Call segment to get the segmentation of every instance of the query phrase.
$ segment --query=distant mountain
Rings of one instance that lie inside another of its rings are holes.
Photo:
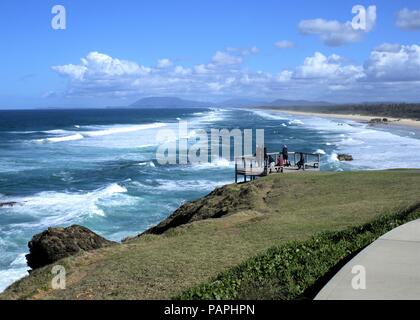
[[[137,101],[130,105],[130,107],[139,108],[157,108],[164,107],[180,108],[209,107],[213,105],[212,103],[208,102],[195,101],[189,100],[185,100],[180,98],[174,97],[146,97],[148,98],[143,98]]]
[[[263,101],[248,99],[230,99],[217,104],[222,107],[258,107],[262,106],[285,107],[308,107],[327,106],[332,105],[331,103],[322,101],[293,100],[279,99],[270,102],[268,101]]]
[[[217,103],[199,101],[187,100],[176,97],[146,97],[148,98],[143,98],[131,104],[130,107],[137,108],[167,108],[171,107],[174,108],[197,108],[202,107],[202,108],[214,106],[230,108],[241,107],[257,107],[262,106],[285,107],[307,107],[328,106],[333,104],[328,102],[318,101],[296,100],[292,100],[278,99],[271,102],[266,101],[243,98],[231,99]]]
[[[250,107],[266,105],[268,104],[267,102],[250,99],[244,99],[231,99],[224,101],[221,102],[216,105],[218,105],[222,107],[230,107],[228,108],[235,107]]]

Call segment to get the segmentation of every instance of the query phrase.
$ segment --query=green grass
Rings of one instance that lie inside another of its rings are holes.
[[[221,274],[211,281],[188,290],[174,299],[205,299],[209,300],[216,299],[226,300],[247,299],[285,299],[312,298],[322,287],[325,282],[318,281],[328,274],[333,275],[332,269],[340,269],[336,267],[344,264],[346,258],[353,255],[387,232],[407,222],[420,218],[420,204],[393,215],[386,215],[375,219],[371,222],[357,227],[352,227],[342,231],[321,233],[306,241],[294,241],[281,246],[271,248],[262,254],[250,259],[236,267]]]
[[[168,231],[161,235],[148,235],[122,244],[67,258],[59,262],[67,267],[67,289],[55,290],[50,289],[51,265],[41,268],[8,288],[0,298],[7,299],[166,299],[177,296],[189,289],[210,281],[222,273],[266,252],[269,248],[282,246],[291,241],[305,241],[323,231],[335,232],[366,223],[377,217],[398,212],[416,203],[420,198],[420,173],[413,171],[398,171],[288,174],[270,176],[247,184],[226,186],[211,199],[199,200],[211,207],[233,202],[226,206],[226,215],[220,218],[194,222]]]

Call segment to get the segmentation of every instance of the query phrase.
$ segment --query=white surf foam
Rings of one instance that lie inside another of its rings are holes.
[[[173,180],[161,179],[157,179],[153,181],[159,185],[155,186],[148,186],[140,182],[133,182],[133,185],[144,188],[153,188],[153,190],[164,191],[210,191],[216,188],[233,182],[228,180],[224,181],[199,180]]]
[[[208,111],[204,113],[199,117],[195,120],[190,121],[192,125],[193,124],[198,121],[198,124],[212,124],[218,121],[224,120],[225,114],[228,110],[224,109],[216,108],[212,108]]]
[[[323,155],[327,154],[326,153],[323,149],[318,149],[314,152],[322,155]]]
[[[42,143],[46,143],[50,142],[51,143],[64,142],[80,140],[84,138],[85,137],[81,134],[77,133],[78,134],[74,134],[67,136],[57,137],[53,137],[42,139],[38,139],[34,140],[35,142]]]
[[[156,146],[153,144],[142,144],[144,145],[140,145],[135,148],[141,149],[146,148],[150,148]]]
[[[70,131],[61,129],[55,129],[51,130],[41,131],[44,133],[58,135],[67,134],[72,131]]]
[[[11,262],[10,266],[17,267],[27,266],[26,265],[26,253],[21,253]]]
[[[287,123],[290,125],[303,125],[304,123],[304,122],[298,119],[295,119],[291,120]]]
[[[17,280],[23,277],[28,274],[27,270],[29,269],[26,267],[20,267],[18,268],[12,268],[4,270],[0,270],[0,293],[4,291],[7,287]]]
[[[219,159],[208,162],[194,164],[192,165],[192,169],[199,170],[205,169],[224,168],[232,168],[234,165],[233,160],[232,162],[228,160],[223,158],[219,158]],[[191,169],[191,167],[188,168]]]
[[[44,133],[50,134],[55,136],[39,139],[32,140],[35,142],[40,143],[50,143],[65,142],[81,140],[85,138],[89,138],[100,137],[111,135],[131,133],[140,131],[145,130],[161,128],[167,125],[164,123],[149,123],[151,124],[131,125],[124,125],[102,126],[88,126],[84,127],[85,131],[71,131],[59,129],[44,131]]]
[[[296,124],[298,125],[287,127],[291,130],[300,130],[306,128],[312,129],[316,131],[327,139],[326,146],[334,146],[334,151],[328,156],[328,162],[334,163],[337,162],[337,153],[348,153],[353,156],[354,161],[343,163],[337,163],[336,166],[342,166],[367,169],[410,168],[420,168],[420,139],[416,139],[415,135],[401,136],[393,132],[391,127],[388,131],[376,129],[365,124],[359,123],[349,120],[325,118],[317,116],[296,116],[291,114],[257,110],[253,112],[267,119],[289,120],[289,124]]]
[[[350,120],[327,119],[318,117],[302,117],[304,123],[304,127],[314,129],[325,136],[329,141],[325,144],[337,146],[329,159],[331,161],[336,161],[337,153],[347,153],[352,155],[355,160],[344,164],[355,168],[372,169],[411,168],[420,168],[420,139],[416,139],[411,136],[406,137],[396,134],[391,131],[378,130],[365,124],[358,123]]]
[[[113,200],[117,197],[120,204],[124,204],[129,200],[130,196],[126,195],[122,196],[128,190],[115,182],[105,187],[89,192],[68,193],[49,191],[38,193],[32,196],[24,197],[7,197],[7,201],[14,201],[20,204],[6,209],[16,215],[27,216],[34,217],[28,221],[8,225],[13,228],[45,228],[70,223],[74,223],[77,219],[95,215],[102,216],[106,215],[102,208],[107,206],[109,202]]]
[[[252,110],[251,108],[250,112],[251,111],[255,114],[265,119],[272,120],[290,120],[290,117],[289,117],[285,114],[278,112],[273,112],[258,110]]]
[[[86,137],[96,137],[124,133],[135,132],[143,130],[160,128],[166,126],[166,124],[164,123],[154,123],[150,124],[135,125],[121,126],[114,126],[109,128],[82,132],[82,135]]]
[[[334,152],[332,153],[331,153],[328,159],[330,162],[336,162],[340,161],[338,159],[338,154]]]

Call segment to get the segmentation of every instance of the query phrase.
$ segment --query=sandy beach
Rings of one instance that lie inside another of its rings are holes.
[[[377,118],[383,118],[380,116],[372,116],[353,114],[347,114],[327,113],[311,112],[290,110],[274,109],[274,108],[269,110],[271,111],[282,112],[297,115],[310,116],[314,116],[324,118],[328,118],[345,119],[352,120],[360,122],[368,122],[372,119]],[[386,117],[388,120],[387,124],[394,125],[413,127],[420,129],[420,122],[412,119],[402,118],[398,118]],[[386,123],[381,123],[384,124]]]

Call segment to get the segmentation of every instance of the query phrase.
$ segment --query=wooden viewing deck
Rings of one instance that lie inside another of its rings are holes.
[[[243,176],[246,183],[248,177],[254,181],[256,177],[260,177],[276,173],[293,173],[309,171],[320,171],[320,154],[316,153],[296,152],[288,152],[288,165],[277,166],[278,160],[282,153],[267,153],[266,156],[244,156],[235,158],[235,182],[238,183],[238,176]],[[302,154],[304,162],[300,169],[298,164]]]

